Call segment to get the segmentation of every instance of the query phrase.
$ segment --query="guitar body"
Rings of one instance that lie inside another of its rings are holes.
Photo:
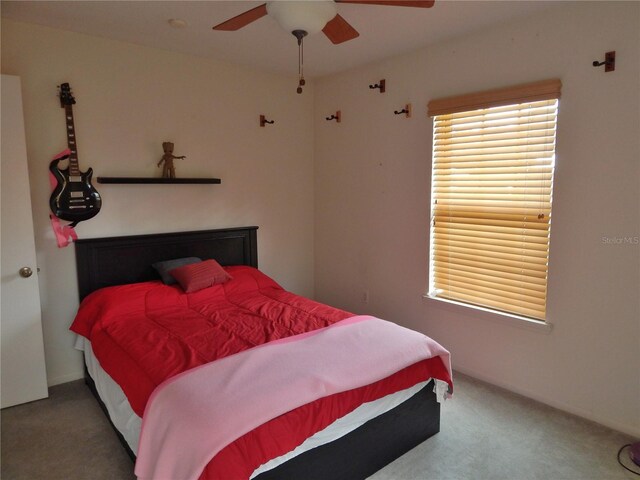
[[[53,160],[49,167],[57,182],[57,184],[50,198],[50,206],[51,210],[55,216],[63,220],[75,222],[87,220],[97,215],[101,207],[101,197],[91,183],[91,179],[94,171],[90,168],[85,172],[78,172],[80,175],[71,175],[69,169],[60,169],[58,166],[61,160]]]
[[[101,207],[101,197],[90,181],[94,171],[90,168],[85,172],[80,171],[77,154],[77,139],[75,133],[72,105],[76,103],[73,97],[68,83],[62,83],[60,87],[60,99],[61,105],[65,110],[66,128],[68,148],[68,155],[54,159],[51,163],[49,168],[56,180],[57,184],[50,198],[50,208],[54,215],[60,219],[73,222],[72,226],[81,221],[87,220],[97,215]],[[67,168],[61,169],[58,164],[67,157],[69,162]]]

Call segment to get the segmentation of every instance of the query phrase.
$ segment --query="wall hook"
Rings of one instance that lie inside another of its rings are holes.
[[[341,123],[341,111],[339,110],[335,112],[337,113],[330,115],[332,116],[326,117],[326,119],[327,121],[336,120],[337,123]]]
[[[265,115],[260,115],[260,127],[265,127],[265,124],[274,124],[275,122],[276,121],[266,119]]]
[[[394,114],[398,115],[403,114],[405,114],[406,119],[411,117],[411,104],[406,104],[404,108],[401,110],[394,110]]]
[[[603,65],[605,66],[605,72],[615,71],[615,67],[616,53],[615,51],[610,51],[605,53],[605,60],[601,62],[593,61],[592,64],[595,68]]]
[[[379,89],[380,91],[380,93],[384,93],[386,88],[386,83],[385,79],[381,79],[378,84],[370,84],[369,87],[371,89]]]

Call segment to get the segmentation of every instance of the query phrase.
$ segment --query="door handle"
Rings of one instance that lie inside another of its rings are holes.
[[[31,268],[27,267],[22,267],[19,271],[20,276],[24,278],[27,278],[31,276],[33,272]]]

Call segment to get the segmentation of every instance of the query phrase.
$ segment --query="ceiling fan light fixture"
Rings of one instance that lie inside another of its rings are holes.
[[[327,0],[285,1],[275,1],[267,3],[267,11],[270,16],[274,18],[281,27],[286,31],[291,33],[295,30],[301,30],[305,31],[310,35],[320,32],[324,28],[326,24],[336,16],[337,10],[334,0]]]

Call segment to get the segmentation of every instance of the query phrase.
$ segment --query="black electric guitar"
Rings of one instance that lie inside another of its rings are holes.
[[[72,106],[76,102],[72,94],[68,83],[63,83],[60,87],[60,98],[61,106],[65,111],[68,148],[70,152],[68,158],[68,165],[66,169],[62,169],[58,166],[64,157],[52,161],[49,168],[58,182],[50,198],[50,207],[55,216],[63,220],[71,221],[73,226],[81,221],[87,220],[97,215],[101,207],[101,197],[91,183],[93,172],[90,167],[85,173],[80,171],[77,154],[77,142],[75,133]]]

